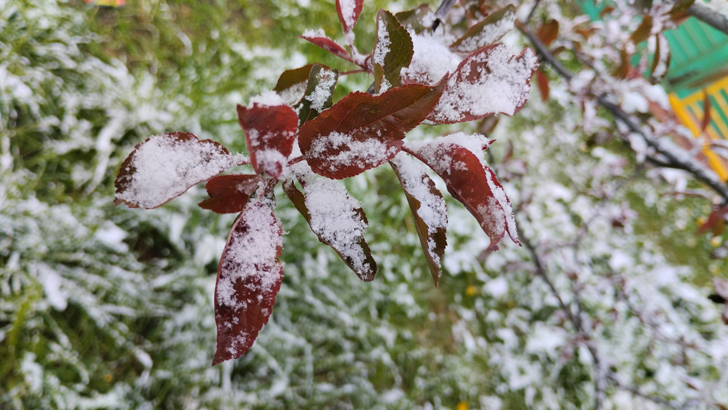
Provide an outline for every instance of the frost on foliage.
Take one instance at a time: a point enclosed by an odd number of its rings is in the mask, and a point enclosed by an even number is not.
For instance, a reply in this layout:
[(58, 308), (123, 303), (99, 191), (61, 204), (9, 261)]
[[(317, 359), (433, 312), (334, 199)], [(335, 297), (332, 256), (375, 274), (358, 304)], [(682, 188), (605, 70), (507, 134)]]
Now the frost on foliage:
[(361, 141), (354, 140), (351, 135), (335, 132), (333, 132), (325, 136), (321, 136), (312, 143), (307, 153), (307, 157), (315, 160), (325, 161), (329, 171), (334, 173), (345, 167), (354, 166), (364, 169), (373, 168), (383, 163), (398, 152), (398, 147), (394, 146), (389, 146), (380, 140), (372, 138)]
[(413, 43), (407, 29), (402, 26), (393, 14), (384, 10), (380, 10), (377, 15), (377, 38), (375, 48), (372, 54), (370, 63), (373, 67), (375, 82), (374, 89), (376, 93), (382, 93), (393, 87), (397, 87), (401, 85), (400, 71), (410, 65), (413, 55)]
[(485, 19), (469, 28), (463, 36), (450, 46), (452, 49), (458, 52), (472, 52), (482, 47), (492, 44), (514, 28), (516, 19), (515, 7), (510, 5), (490, 15)]
[(338, 14), (345, 33), (348, 33), (352, 31), (362, 11), (363, 5), (363, 0), (337, 0), (336, 5)]
[(437, 287), (441, 273), (440, 268), (446, 245), (447, 211), (446, 204), (443, 197), (425, 171), (424, 166), (404, 153), (400, 153), (390, 161), (399, 179), (413, 213), (416, 229), (422, 245), (434, 281)]
[(481, 49), (471, 54), (462, 61), (453, 75), (449, 79), (447, 88), (435, 109), (428, 119), (438, 123), (452, 123), (479, 119), (497, 113), (501, 113), (511, 116), (520, 110), (526, 102), (530, 91), (530, 80), (538, 65), (538, 60), (532, 49), (526, 49), (518, 56), (512, 54), (508, 47), (498, 44)]
[(187, 133), (170, 133), (155, 136), (137, 145), (135, 149), (123, 163), (116, 181), (116, 197), (117, 203), (125, 202), (129, 207), (155, 208), (180, 195), (196, 184), (211, 178), (229, 168), (243, 162), (243, 157), (229, 154), (227, 150), (219, 144), (210, 140), (199, 140), (194, 135)]
[(298, 113), (300, 125), (316, 117), (324, 110), (331, 107), (333, 100), (333, 95), (339, 76), (338, 70), (332, 70), (318, 64), (314, 64), (311, 68), (307, 81), (304, 88), (304, 95), (300, 102), (294, 106)]
[(277, 93), (269, 92), (270, 97), (262, 102), (254, 102), (250, 108), (237, 105), (238, 120), (245, 133), (246, 144), (251, 158), (251, 162), (256, 172), (278, 178), (285, 167), (292, 151), (295, 140), (298, 121), (298, 117), (292, 109), (282, 103)]
[(262, 327), (267, 323), (282, 281), (282, 265), (278, 260), (282, 250), (282, 227), (270, 208), (261, 202), (255, 202), (246, 207), (234, 225), (219, 264), (217, 281), (215, 291), (215, 316), (217, 327), (217, 348), (212, 365), (241, 356), (250, 349)]
[(381, 95), (375, 96), (359, 92), (351, 93), (314, 119), (303, 124), (299, 132), (299, 146), (311, 169), (318, 174), (328, 178), (339, 179), (354, 176), (384, 163), (393, 157), (402, 147), (405, 134), (424, 120), (440, 98), (445, 86), (444, 81), (434, 87), (419, 85), (407, 85), (390, 90)]
[(414, 53), (409, 67), (402, 69), (401, 74), (404, 84), (413, 83), (431, 85), (438, 83), (447, 73), (454, 74), (463, 58), (454, 53), (445, 45), (441, 43), (439, 38), (426, 34), (414, 34), (414, 32), (410, 32), (414, 49)]
[(372, 257), (369, 248), (364, 239), (363, 234), (367, 227), (368, 223), (360, 204), (356, 199), (350, 196), (344, 186), (337, 182), (329, 179), (316, 176), (305, 163), (299, 163), (292, 167), (292, 171), (303, 188), (303, 195), (293, 186), (293, 180), (285, 181), (284, 186), (287, 195), (307, 220), (312, 230), (322, 242), (332, 247), (359, 278), (365, 281), (373, 281), (377, 268), (376, 263)]
[(488, 140), (481, 135), (467, 135), (463, 133), (457, 133), (425, 143), (407, 143), (406, 149), (430, 167), (445, 180), (451, 194), (467, 208), (479, 222), (483, 230), (491, 239), (490, 250), (497, 250), (499, 242), (506, 232), (516, 244), (519, 244), (512, 208), (510, 202), (492, 170), (487, 166), (482, 158), (482, 151), (489, 146)]

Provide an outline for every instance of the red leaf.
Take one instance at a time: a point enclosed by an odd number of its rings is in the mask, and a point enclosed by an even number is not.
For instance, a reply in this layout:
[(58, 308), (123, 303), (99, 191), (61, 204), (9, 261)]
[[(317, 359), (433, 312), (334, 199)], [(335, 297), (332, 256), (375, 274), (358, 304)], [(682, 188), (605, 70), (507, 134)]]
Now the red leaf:
[(495, 44), (480, 49), (472, 53), (461, 62), (453, 75), (449, 78), (447, 88), (438, 104), (427, 119), (435, 123), (448, 124), (480, 119), (498, 113), (502, 113), (511, 116), (518, 112), (526, 103), (530, 89), (530, 80), (539, 64), (535, 54), (530, 48), (525, 49), (519, 56), (512, 55), (507, 47), (501, 44)]
[(437, 103), (444, 89), (447, 77), (436, 86), (406, 85), (390, 90), (379, 96), (358, 92), (351, 93), (332, 107), (302, 126), (299, 133), (299, 145), (304, 156), (314, 172), (327, 178), (340, 179), (353, 176), (380, 165), (392, 158), (400, 151), (405, 133), (423, 121)]
[(463, 132), (446, 137), (442, 137), (432, 142), (423, 144), (408, 144), (406, 150), (428, 165), (445, 181), (452, 196), (463, 204), (476, 219), (491, 241), (489, 250), (498, 250), (498, 244), (507, 231), (514, 242), (519, 245), (511, 204), (492, 170), (481, 161), (482, 153), (477, 156), (473, 151), (480, 152), (489, 144), (483, 136), (466, 136)]
[(469, 28), (462, 37), (450, 46), (451, 49), (458, 52), (471, 52), (488, 45), (492, 44), (497, 41), (504, 35), (514, 28), (514, 24), (516, 20), (515, 9), (514, 5), (509, 5), (493, 13), (483, 20)]
[(724, 224), (724, 219), (726, 214), (728, 214), (728, 206), (723, 206), (713, 210), (709, 216), (707, 221), (698, 228), (695, 235), (699, 235), (711, 231), (717, 236), (723, 234)]
[(335, 55), (350, 62), (354, 63), (354, 62), (350, 54), (341, 46), (330, 39), (326, 37), (321, 33), (306, 32), (299, 37), (304, 39), (325, 50), (330, 52)]
[(414, 219), (417, 232), (432, 276), (437, 287), (441, 273), (440, 267), (447, 243), (446, 235), (447, 221), (447, 207), (442, 195), (428, 175), (424, 171), (423, 166), (402, 152), (389, 162), (396, 174), (404, 191)]
[(217, 348), (212, 364), (216, 365), (224, 361), (240, 357), (250, 349), (262, 327), (268, 322), (282, 279), (282, 266), (278, 259), (282, 250), (282, 227), (270, 208), (259, 202), (248, 205), (234, 224), (229, 236), (219, 264), (215, 294), (215, 315), (217, 331)]
[(201, 207), (221, 214), (241, 212), (244, 208), (253, 192), (255, 191), (262, 179), (257, 175), (227, 175), (214, 177), (207, 182), (206, 189), (210, 197), (198, 204)]
[(549, 82), (546, 76), (541, 70), (537, 70), (535, 76), (536, 74), (536, 79), (541, 96), (543, 101), (548, 100), (549, 94)]
[(122, 164), (115, 182), (116, 192), (115, 204), (125, 203), (128, 207), (150, 209), (158, 207), (183, 193), (196, 184), (209, 179), (231, 167), (248, 162), (241, 156), (231, 155), (222, 145), (211, 140), (200, 140), (191, 133), (176, 132), (154, 136), (139, 144), (135, 148)]
[(304, 66), (294, 69), (284, 71), (280, 76), (273, 90), (279, 94), (299, 84), (308, 82), (309, 74), (314, 64), (309, 64)]
[(362, 11), (364, 0), (336, 0), (336, 6), (337, 12), (345, 34), (351, 32), (357, 21)]
[(255, 103), (251, 109), (238, 105), (237, 109), (239, 122), (245, 132), (246, 142), (254, 169), (259, 173), (265, 173), (277, 179), (287, 163), (288, 157), (292, 151), (298, 125), (298, 116), (291, 108), (285, 105), (269, 106)]
[(551, 19), (543, 24), (538, 31), (537, 36), (541, 41), (544, 45), (549, 46), (558, 36), (559, 29), (559, 25), (558, 21)]
[(710, 94), (707, 91), (703, 90), (704, 94), (703, 105), (703, 116), (700, 127), (701, 131), (704, 133), (711, 121), (711, 115), (712, 103), (710, 98)]
[(366, 217), (358, 201), (350, 196), (344, 187), (338, 182), (315, 176), (304, 163), (295, 165), (296, 177), (303, 187), (305, 195), (296, 188), (293, 181), (283, 181), (283, 190), (297, 209), (304, 217), (321, 242), (332, 247), (351, 270), (363, 281), (373, 281), (377, 270), (377, 265), (365, 240), (363, 234), (368, 225)]

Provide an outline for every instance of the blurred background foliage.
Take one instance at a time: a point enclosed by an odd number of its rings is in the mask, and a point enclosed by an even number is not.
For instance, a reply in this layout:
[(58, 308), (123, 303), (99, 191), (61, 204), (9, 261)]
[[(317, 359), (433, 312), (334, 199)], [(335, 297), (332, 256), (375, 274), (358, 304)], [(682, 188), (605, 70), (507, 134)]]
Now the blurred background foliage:
[[(270, 322), (250, 352), (240, 359), (210, 368), (215, 339), (212, 294), (218, 259), (234, 216), (213, 214), (195, 207), (205, 191), (198, 187), (160, 209), (144, 212), (113, 206), (113, 179), (123, 158), (147, 136), (176, 129), (219, 141), (236, 152), (246, 149), (233, 107), (272, 87), (282, 71), (316, 61), (344, 70), (355, 68), (295, 36), (321, 26), (335, 40), (342, 36), (333, 1), (131, 0), (122, 8), (93, 8), (80, 1), (0, 0), (0, 316), (0, 409), (183, 408), (532, 408), (535, 402), (551, 408), (590, 408), (591, 373), (588, 361), (578, 349), (565, 360), (562, 351), (531, 350), (529, 340), (543, 338), (540, 325), (561, 326), (543, 285), (534, 278), (525, 250), (505, 245), (495, 260), (484, 252), (489, 242), (461, 206), (447, 199), (451, 214), (446, 269), (439, 288), (433, 287), (408, 208), (393, 172), (382, 168), (346, 181), (352, 195), (361, 200), (371, 225), (367, 237), (381, 268), (374, 283), (361, 283), (328, 248), (323, 248), (290, 204), (282, 199), (278, 214), (287, 233), (284, 244), (285, 278)], [(640, 177), (626, 179), (621, 196), (639, 216), (630, 218), (617, 246), (609, 241), (593, 265), (606, 264), (612, 246), (664, 256), (666, 265), (682, 266), (683, 279), (700, 290), (683, 302), (701, 311), (694, 330), (710, 338), (721, 334), (709, 304), (700, 302), (711, 277), (725, 268), (724, 261), (709, 260), (710, 238), (694, 236), (696, 218), (709, 212), (710, 203), (697, 200), (677, 203), (659, 196), (660, 182), (647, 178), (623, 146), (601, 148), (600, 155), (628, 163), (624, 168)], [(521, 227), (528, 235), (558, 235), (567, 223), (578, 227), (585, 217), (579, 198), (598, 203), (588, 171), (596, 162), (576, 124), (563, 124), (566, 108), (551, 101), (499, 124), (500, 140), (492, 150), (495, 165), (505, 156), (508, 139), (514, 142), (516, 158), (529, 158), (530, 185), (538, 186), (545, 170), (555, 170), (547, 179), (572, 193), (544, 201), (544, 224)], [(418, 5), (416, 1), (367, 1), (356, 31), (359, 50), (371, 51), (376, 9), (405, 10)], [(337, 89), (337, 99), (351, 91), (366, 89), (371, 81), (365, 74), (346, 76)], [(647, 354), (633, 365), (642, 376), (634, 382), (647, 385), (654, 382), (655, 361)], [(414, 131), (411, 138), (430, 138), (459, 128), (443, 126)], [(717, 365), (699, 361), (696, 377), (721, 378)], [(535, 153), (527, 135), (538, 139), (542, 150)]]

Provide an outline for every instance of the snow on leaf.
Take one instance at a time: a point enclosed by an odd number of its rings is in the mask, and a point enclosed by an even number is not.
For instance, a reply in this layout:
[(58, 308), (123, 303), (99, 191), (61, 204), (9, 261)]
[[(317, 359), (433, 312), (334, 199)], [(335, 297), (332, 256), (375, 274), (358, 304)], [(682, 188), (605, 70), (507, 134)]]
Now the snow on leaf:
[(282, 182), (284, 191), (294, 205), (304, 217), (321, 242), (330, 246), (335, 250), (348, 267), (354, 271), (361, 280), (370, 281), (374, 279), (377, 269), (377, 265), (363, 236), (368, 224), (366, 217), (359, 202), (350, 196), (344, 187), (338, 182), (316, 176), (305, 163), (299, 163), (294, 166), (297, 178), (303, 188), (304, 194), (295, 187), (293, 179)]
[(423, 4), (414, 9), (397, 13), (394, 15), (403, 26), (412, 30), (417, 34), (432, 26), (435, 19), (435, 15), (427, 4)]
[(116, 192), (115, 204), (123, 203), (133, 208), (155, 208), (180, 195), (196, 184), (209, 179), (231, 167), (248, 162), (245, 157), (238, 155), (230, 155), (226, 148), (211, 140), (200, 140), (191, 133), (174, 132), (154, 136), (139, 144), (135, 148), (122, 164), (115, 182)]
[(404, 84), (418, 84), (433, 85), (438, 83), (446, 74), (455, 72), (462, 60), (462, 58), (453, 52), (446, 46), (440, 43), (437, 38), (427, 34), (418, 35), (410, 32), (413, 43), (414, 50), (412, 60), (408, 68), (401, 70), (401, 76)]
[(450, 46), (453, 51), (465, 53), (470, 53), (480, 48), (494, 43), (514, 28), (516, 17), (514, 5), (509, 5), (504, 8), (497, 11), (490, 15), (486, 18), (468, 29), (463, 36)]
[(671, 59), (671, 55), (669, 43), (666, 37), (661, 33), (654, 36), (655, 50), (649, 78), (650, 83), (657, 84), (661, 82), (665, 77), (667, 75)]
[(405, 149), (433, 169), (447, 184), (448, 190), (454, 198), (461, 202), (476, 219), (491, 241), (489, 250), (498, 250), (498, 244), (507, 231), (515, 243), (519, 245), (511, 204), (495, 175), (482, 159), (482, 150), (490, 144), (483, 135), (467, 135), (463, 133), (458, 133), (427, 143), (408, 143)]
[(278, 178), (286, 165), (288, 158), (292, 151), (298, 125), (298, 117), (292, 109), (285, 105), (268, 106), (255, 103), (251, 109), (238, 105), (237, 109), (239, 122), (245, 133), (247, 147), (250, 154), (253, 167), (259, 173), (264, 173), (274, 178)]
[(513, 55), (505, 45), (495, 44), (477, 50), (462, 61), (455, 72), (449, 79), (447, 88), (435, 109), (427, 118), (434, 123), (447, 124), (474, 120), (498, 113), (502, 113), (511, 116), (520, 110), (526, 103), (530, 89), (530, 80), (539, 64), (534, 51), (527, 47), (519, 56)]
[(325, 36), (323, 32), (316, 32), (308, 30), (299, 37), (304, 39), (325, 50), (330, 52), (335, 55), (350, 62), (354, 62), (348, 51), (338, 44)]
[(390, 163), (400, 181), (413, 215), (417, 232), (432, 276), (437, 287), (441, 273), (441, 263), (447, 243), (446, 235), (447, 221), (447, 213), (446, 204), (442, 195), (424, 169), (422, 165), (401, 151)]
[(408, 67), (412, 59), (413, 53), (413, 45), (412, 40), (407, 31), (390, 12), (383, 10), (379, 10), (377, 17), (377, 39), (374, 51), (373, 50), (371, 61), (374, 65), (379, 64), (383, 69), (383, 78), (380, 83), (375, 85), (375, 91), (378, 93), (383, 92), (393, 87), (398, 87), (401, 83), (400, 71), (404, 68)]
[(197, 204), (202, 208), (221, 214), (242, 212), (250, 197), (256, 189), (262, 180), (258, 175), (252, 175), (237, 174), (229, 175), (217, 176), (208, 181), (206, 188), (209, 198)]
[(362, 11), (364, 0), (337, 0), (336, 5), (337, 13), (343, 28), (344, 33), (348, 33), (352, 31)]
[(224, 361), (240, 357), (250, 349), (262, 327), (268, 322), (282, 279), (282, 265), (278, 260), (282, 250), (282, 226), (268, 206), (260, 202), (255, 202), (248, 205), (233, 225), (220, 261), (215, 290), (215, 315), (217, 331), (217, 348), (212, 364), (216, 365)]
[(302, 153), (315, 173), (329, 178), (340, 179), (353, 176), (380, 165), (395, 156), (402, 146), (405, 133), (423, 121), (437, 103), (444, 89), (445, 79), (438, 86), (408, 85), (396, 88), (378, 96), (357, 92), (351, 93), (332, 107), (302, 126), (299, 133), (299, 145)]
[(307, 84), (311, 70), (314, 64), (310, 64), (294, 69), (284, 71), (280, 76), (275, 87), (273, 89), (287, 105), (296, 105), (303, 97)]
[(322, 65), (314, 64), (310, 71), (306, 87), (304, 96), (294, 108), (298, 111), (299, 121), (299, 126), (317, 116), (324, 110), (331, 107), (333, 100), (333, 93), (337, 83), (338, 77), (338, 70), (333, 70), (326, 68)]

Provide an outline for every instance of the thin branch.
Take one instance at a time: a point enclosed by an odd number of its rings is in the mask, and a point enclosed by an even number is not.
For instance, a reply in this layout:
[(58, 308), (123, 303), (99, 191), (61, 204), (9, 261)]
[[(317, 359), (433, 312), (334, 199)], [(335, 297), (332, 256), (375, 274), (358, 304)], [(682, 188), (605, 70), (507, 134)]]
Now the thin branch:
[[(681, 158), (679, 154), (671, 150), (655, 137), (645, 132), (639, 124), (615, 104), (610, 101), (603, 95), (591, 94), (597, 102), (611, 113), (613, 117), (627, 126), (632, 132), (641, 136), (648, 145), (665, 158), (672, 167), (683, 169), (690, 173), (698, 180), (711, 187), (716, 193), (722, 197), (724, 203), (728, 203), (728, 188), (714, 172), (688, 159)], [(572, 74), (559, 62), (542, 42), (531, 32), (519, 23), (518, 28), (531, 41), (545, 61), (549, 63), (562, 77), (569, 81), (573, 78)]]
[(720, 13), (710, 7), (703, 4), (699, 1), (697, 1), (687, 9), (687, 13), (708, 24), (718, 30), (728, 35), (728, 16)]
[(531, 20), (533, 16), (535, 13), (535, 11), (539, 5), (541, 1), (542, 0), (536, 0), (536, 1), (530, 12), (526, 19), (524, 24), (528, 24)]
[(447, 15), (452, 7), (455, 5), (456, 0), (443, 0), (441, 4), (437, 10), (435, 14), (435, 20), (432, 25), (431, 30), (435, 31), (441, 22)]
[(364, 69), (358, 69), (360, 70), (355, 70), (342, 72), (338, 75), (340, 76), (343, 76), (361, 73), (367, 73), (368, 71)]
[(634, 395), (661, 405), (674, 409), (679, 410), (685, 409), (686, 407), (672, 401), (667, 400), (657, 397), (648, 395), (641, 392), (635, 387), (621, 383), (617, 378), (615, 374), (610, 372), (608, 376), (611, 382), (617, 387), (624, 390), (628, 391)]

